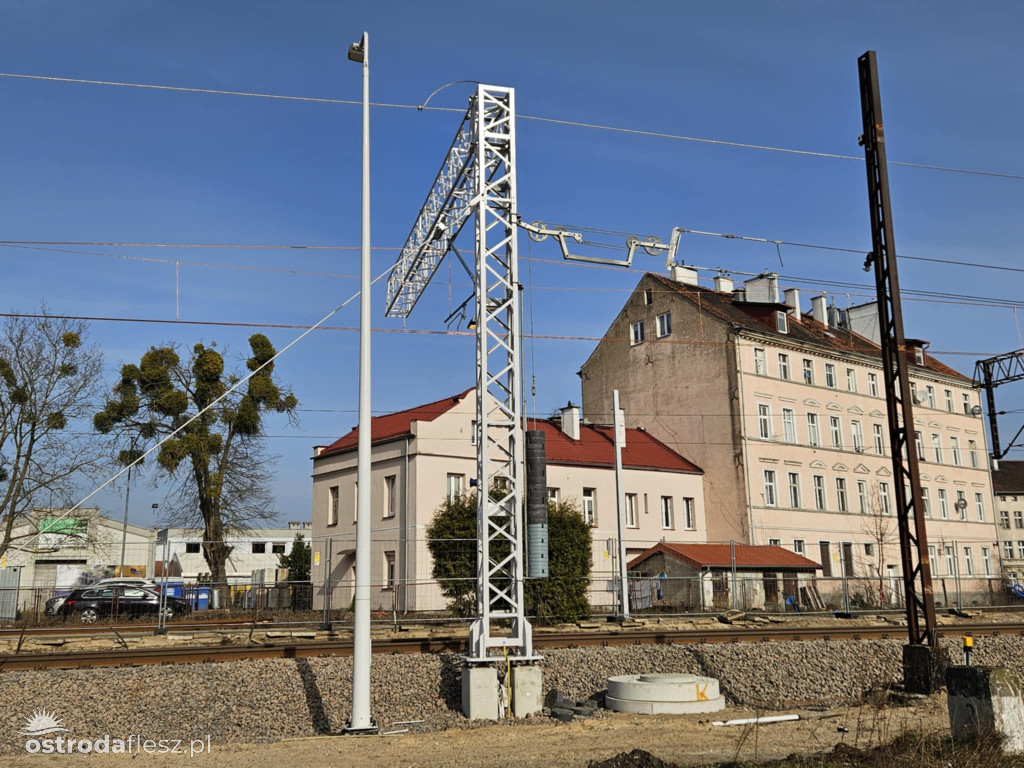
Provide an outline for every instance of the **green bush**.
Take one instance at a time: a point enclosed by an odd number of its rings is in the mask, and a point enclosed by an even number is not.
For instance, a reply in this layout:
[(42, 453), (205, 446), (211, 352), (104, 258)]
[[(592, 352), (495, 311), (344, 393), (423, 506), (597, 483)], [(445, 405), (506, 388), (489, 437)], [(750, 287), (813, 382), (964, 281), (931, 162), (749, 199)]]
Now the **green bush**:
[[(549, 505), (549, 579), (528, 579), (524, 586), (525, 607), (528, 613), (549, 622), (566, 622), (588, 617), (590, 609), (587, 594), (591, 564), (591, 534), (578, 507), (572, 501)], [(437, 580), (453, 614), (459, 617), (474, 617), (477, 610), (476, 586), (477, 582), (476, 531), (477, 499), (475, 492), (445, 500), (436, 511), (434, 518), (426, 530), (432, 561), (432, 575)], [(492, 553), (500, 558), (504, 553), (499, 551)]]

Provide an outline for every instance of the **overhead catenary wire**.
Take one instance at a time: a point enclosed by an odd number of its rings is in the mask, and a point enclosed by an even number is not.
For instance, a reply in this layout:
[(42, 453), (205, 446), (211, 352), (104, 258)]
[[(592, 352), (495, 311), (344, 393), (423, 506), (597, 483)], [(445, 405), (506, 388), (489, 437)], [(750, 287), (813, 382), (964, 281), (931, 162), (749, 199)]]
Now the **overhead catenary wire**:
[[(787, 154), (827, 159), (863, 162), (863, 157), (851, 155), (701, 137), (548, 117), (519, 114), (518, 119), (546, 124), (591, 129), (621, 134)], [(100, 80), (14, 73), (0, 73), (0, 77), (29, 80), (108, 86), (212, 95), (221, 95), (274, 100), (360, 106), (362, 101), (219, 89), (212, 89), (117, 81)], [(889, 160), (888, 165), (926, 170), (1024, 181), (1024, 174), (963, 168), (934, 164), (915, 163)], [(425, 111), (465, 113), (463, 108), (379, 102), (371, 102), (372, 107)]]

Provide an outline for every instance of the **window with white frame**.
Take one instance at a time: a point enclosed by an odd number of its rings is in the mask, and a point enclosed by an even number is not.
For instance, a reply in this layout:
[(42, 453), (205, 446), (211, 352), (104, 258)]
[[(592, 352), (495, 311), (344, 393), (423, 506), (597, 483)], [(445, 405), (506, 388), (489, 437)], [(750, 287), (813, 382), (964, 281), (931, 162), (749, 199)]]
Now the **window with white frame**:
[(950, 436), (950, 445), (952, 461), (955, 466), (961, 466), (961, 458), (959, 440), (956, 436)]
[(781, 547), (781, 539), (773, 538), (768, 538), (768, 546), (777, 547)]
[(837, 477), (835, 481), (836, 489), (836, 493), (837, 511), (841, 513), (846, 513), (849, 511), (847, 493), (847, 482), (845, 478)]
[(813, 479), (814, 507), (816, 511), (826, 511), (826, 501), (825, 480), (824, 476), (814, 474)]
[(856, 370), (853, 368), (846, 368), (846, 382), (848, 391), (856, 393), (857, 391), (857, 383)]
[(944, 545), (943, 549), (944, 551), (946, 571), (946, 575), (951, 576), (956, 575), (956, 567), (955, 552), (952, 545)]
[(981, 547), (983, 571), (985, 576), (992, 576), (992, 568), (991, 551), (989, 547)]
[(928, 487), (922, 486), (921, 489), (921, 497), (924, 517), (931, 518), (930, 492)]
[(695, 511), (695, 499), (691, 497), (684, 497), (682, 500), (683, 504), (684, 522), (684, 528), (687, 530), (696, 530)]
[(956, 506), (959, 514), (959, 519), (962, 521), (967, 521), (968, 517), (968, 506), (965, 495), (965, 492), (961, 490), (956, 490), (957, 502)]
[(1014, 550), (1012, 540), (1003, 542), (1004, 554), (1005, 559), (1014, 559)]
[(447, 473), (447, 497), (449, 501), (454, 501), (457, 497), (463, 493), (463, 489), (464, 475), (453, 473)]
[(663, 338), (671, 334), (671, 313), (664, 313), (656, 316), (656, 330), (658, 338)]
[(976, 510), (978, 522), (986, 522), (986, 514), (985, 510), (984, 497), (982, 493), (976, 491), (975, 496)]
[(803, 368), (803, 373), (804, 383), (812, 385), (815, 383), (814, 370), (814, 362), (810, 359), (804, 358), (802, 362)]
[(644, 305), (651, 305), (653, 302), (653, 291), (650, 289), (644, 289)]
[(586, 523), (592, 526), (596, 526), (596, 489), (592, 488), (583, 488), (583, 515)]
[(940, 564), (937, 555), (937, 550), (935, 545), (928, 545), (929, 560), (932, 571), (932, 575), (935, 576), (939, 574), (939, 570)]
[(859, 453), (864, 453), (864, 439), (862, 425), (860, 421), (851, 421), (851, 433), (854, 450)]
[(758, 415), (759, 435), (761, 439), (770, 440), (772, 436), (771, 425), (771, 418), (770, 407), (768, 404), (758, 403)]
[(970, 466), (973, 468), (977, 469), (979, 465), (977, 447), (977, 442), (974, 440), (968, 440), (968, 447)]
[(867, 514), (870, 509), (870, 502), (867, 481), (863, 480), (857, 480), (857, 488), (858, 510), (858, 514)]
[(784, 353), (778, 353), (778, 375), (781, 380), (790, 380), (790, 372), (789, 355)]
[(965, 575), (970, 576), (974, 575), (974, 567), (973, 562), (972, 547), (968, 546), (963, 546), (964, 564), (964, 571)]
[(663, 529), (670, 529), (674, 528), (672, 501), (672, 497), (666, 496), (661, 496), (661, 520)]
[(875, 422), (872, 426), (874, 450), (877, 455), (885, 455), (885, 447), (883, 426)]
[(332, 526), (337, 525), (338, 521), (340, 493), (338, 486), (333, 486), (329, 488), (329, 495), (328, 516), (327, 525)]
[(831, 443), (833, 448), (840, 449), (842, 448), (842, 436), (840, 418), (835, 416), (831, 416), (830, 419)]
[(637, 494), (628, 492), (625, 496), (625, 514), (626, 526), (634, 528), (638, 526), (638, 501)]
[(478, 443), (479, 426), (477, 421), (474, 419), (471, 423), (471, 445), (476, 446)]
[(776, 314), (776, 318), (777, 330), (779, 333), (788, 334), (788, 316), (786, 312), (778, 311)]
[(793, 472), (788, 472), (789, 507), (796, 509), (801, 508), (801, 500), (800, 477), (799, 473)]
[(951, 413), (954, 411), (954, 405), (953, 394), (951, 390), (947, 389), (944, 391), (946, 410)]
[(795, 411), (790, 408), (782, 408), (782, 414), (783, 436), (786, 443), (797, 443), (795, 420)]
[(918, 346), (914, 348), (915, 364), (919, 366), (924, 366), (925, 364), (924, 352), (922, 347)]
[(805, 544), (805, 540), (796, 539), (793, 543), (793, 549), (794, 553), (800, 555), (804, 555), (806, 547)]
[(384, 551), (385, 589), (393, 589), (396, 584), (396, 555), (395, 551)]
[(874, 555), (874, 543), (864, 543), (864, 553), (867, 558), (872, 558)]
[(1008, 510), (1000, 510), (999, 514), (1000, 518), (1000, 527), (1004, 529), (1010, 529), (1010, 516)]
[(819, 447), (821, 443), (820, 436), (819, 421), (818, 414), (814, 413), (807, 413), (808, 445), (812, 447)]
[(547, 487), (547, 496), (548, 502), (556, 504), (559, 502), (560, 494), (560, 489), (556, 487)]
[(936, 406), (936, 401), (935, 390), (932, 385), (926, 385), (926, 396), (928, 407), (934, 409)]
[(945, 488), (940, 488), (937, 490), (940, 518), (944, 520), (949, 519), (949, 513), (947, 492)]
[(394, 517), (396, 513), (397, 503), (397, 492), (396, 494), (397, 479), (397, 475), (389, 475), (384, 478), (385, 489), (384, 510), (383, 517), (387, 518)]
[(925, 453), (922, 435), (921, 431), (915, 431), (915, 443), (919, 460), (919, 461), (924, 462), (928, 461)]
[(764, 470), (764, 502), (766, 506), (777, 506), (777, 497), (776, 474), (774, 470)]
[(868, 394), (873, 397), (878, 397), (879, 395), (878, 379), (877, 374), (870, 372), (867, 374), (868, 382)]
[(1024, 559), (1024, 541), (1018, 541), (1017, 543), (1018, 559)]
[(934, 459), (936, 463), (941, 464), (943, 460), (942, 456), (941, 435), (934, 433), (931, 436)]
[(1013, 514), (1014, 514), (1014, 524), (1016, 529), (1024, 529), (1024, 517), (1021, 510), (1015, 510)]
[(762, 348), (754, 348), (753, 352), (754, 358), (754, 372), (758, 375), (767, 375), (765, 350)]
[(962, 398), (963, 410), (965, 414), (971, 414), (971, 401), (969, 393), (963, 393)]
[(825, 363), (825, 386), (829, 388), (836, 388), (836, 376), (835, 365), (830, 363)]
[(636, 345), (642, 343), (644, 340), (644, 321), (641, 320), (636, 322), (631, 325), (631, 344)]
[(879, 481), (879, 500), (881, 509), (880, 510), (882, 515), (891, 515), (890, 493), (889, 484), (887, 481)]

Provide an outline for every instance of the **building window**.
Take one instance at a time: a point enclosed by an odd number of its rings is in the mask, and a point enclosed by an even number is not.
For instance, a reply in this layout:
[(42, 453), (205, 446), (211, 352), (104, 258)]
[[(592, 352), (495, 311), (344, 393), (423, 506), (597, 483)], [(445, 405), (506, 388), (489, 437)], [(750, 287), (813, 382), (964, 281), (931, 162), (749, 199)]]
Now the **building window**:
[(992, 576), (992, 565), (990, 548), (986, 547), (981, 548), (984, 576)]
[(547, 499), (550, 504), (557, 504), (559, 501), (559, 489), (550, 487), (547, 490)]
[(1024, 559), (1024, 541), (1018, 541), (1017, 544), (1018, 555), (1018, 559)]
[(934, 409), (936, 406), (936, 401), (935, 390), (932, 385), (926, 385), (926, 396), (928, 407)]
[(964, 491), (960, 490), (956, 490), (957, 500), (956, 506), (959, 513), (959, 517), (961, 521), (967, 521), (968, 517), (967, 503)]
[(251, 554), (266, 554), (266, 542), (251, 542)]
[(885, 455), (885, 448), (883, 426), (880, 424), (876, 423), (872, 425), (874, 449), (875, 453), (879, 455)]
[(924, 517), (931, 518), (930, 492), (928, 488), (921, 486), (921, 497)]
[(941, 464), (943, 459), (942, 458), (941, 435), (933, 433), (931, 437), (934, 457), (935, 462)]
[(864, 543), (864, 553), (866, 557), (871, 558), (874, 556), (874, 543)]
[(761, 348), (754, 348), (753, 352), (754, 354), (754, 368), (755, 374), (764, 376), (767, 375), (766, 364), (765, 350)]
[(816, 413), (807, 413), (808, 445), (812, 447), (820, 447), (820, 436), (818, 416)]
[(858, 513), (863, 514), (867, 514), (870, 508), (870, 503), (868, 491), (867, 482), (863, 480), (857, 480)]
[(634, 528), (638, 527), (638, 503), (637, 494), (628, 492), (625, 496), (625, 516), (626, 526)]
[(825, 385), (829, 388), (836, 388), (836, 375), (835, 366), (830, 363), (825, 363)]
[(1014, 520), (1014, 527), (1017, 529), (1024, 529), (1024, 516), (1022, 516), (1021, 510), (1016, 510), (1013, 512)]
[(825, 480), (823, 476), (819, 475), (813, 475), (814, 507), (816, 511), (826, 511), (826, 503)]
[(285, 543), (273, 543), (271, 550), (273, 554), (285, 554)]
[(974, 440), (968, 440), (968, 449), (970, 464), (971, 468), (978, 468), (979, 464), (977, 450), (977, 442)]
[(632, 324), (631, 327), (631, 344), (634, 345), (641, 344), (644, 340), (644, 321), (641, 320)]
[(976, 510), (978, 522), (986, 522), (986, 515), (984, 501), (984, 497), (982, 493), (976, 491), (975, 496)]
[(953, 545), (944, 545), (943, 550), (944, 550), (946, 570), (946, 575), (953, 576), (956, 572), (956, 563)]
[(793, 545), (793, 550), (795, 554), (801, 555), (805, 554), (805, 540), (794, 540)]
[(840, 449), (842, 448), (842, 442), (841, 425), (839, 417), (831, 416), (830, 420), (831, 440), (833, 448)]
[(650, 289), (644, 289), (644, 305), (651, 305), (653, 302), (653, 291)]
[(656, 329), (657, 337), (660, 338), (666, 337), (671, 334), (671, 317), (670, 313), (664, 313), (656, 316)]
[(795, 414), (794, 409), (782, 408), (782, 422), (785, 442), (790, 443), (797, 443), (795, 421)]
[(804, 382), (807, 384), (814, 385), (814, 365), (813, 360), (804, 358), (803, 361), (803, 374)]
[(847, 388), (849, 392), (857, 393), (857, 383), (856, 370), (853, 368), (846, 368), (846, 376)]
[(923, 444), (922, 432), (918, 431), (915, 431), (915, 443), (919, 460), (922, 462), (927, 462), (927, 460)]
[(801, 506), (801, 501), (800, 478), (799, 473), (793, 472), (788, 472), (789, 507), (799, 509)]
[(478, 443), (479, 426), (477, 421), (473, 420), (471, 423), (471, 445), (476, 446)]
[(777, 547), (781, 547), (781, 539), (773, 538), (769, 538), (768, 543), (769, 546)]
[(770, 406), (766, 404), (758, 404), (758, 413), (759, 435), (761, 439), (767, 440), (771, 440), (771, 427)]
[(953, 395), (952, 391), (948, 389), (944, 391), (946, 410), (951, 413), (954, 412), (954, 404)]
[(847, 483), (845, 478), (838, 477), (836, 480), (836, 489), (837, 511), (841, 513), (846, 513), (850, 510), (848, 509), (847, 488)]
[(790, 380), (789, 355), (781, 352), (778, 356), (778, 374), (780, 379), (786, 380)]
[(1010, 516), (1008, 510), (1000, 510), (1000, 527), (1004, 529), (1010, 529)]
[(948, 501), (946, 489), (940, 488), (937, 491), (939, 504), (940, 518), (944, 520), (949, 519)]
[(784, 334), (788, 334), (788, 316), (786, 312), (778, 311), (776, 314), (777, 332)]
[(877, 374), (870, 372), (867, 374), (868, 380), (868, 392), (871, 397), (879, 397), (878, 379)]
[(200, 542), (186, 542), (185, 549), (186, 554), (198, 554), (201, 550), (201, 546)]
[(464, 475), (453, 473), (447, 473), (447, 498), (450, 503), (463, 493), (463, 487)]
[(958, 437), (950, 436), (950, 444), (952, 461), (955, 466), (961, 466), (961, 457)]
[(969, 415), (971, 412), (971, 404), (970, 395), (967, 393), (962, 393), (962, 400), (964, 413)]
[(695, 511), (694, 507), (695, 501), (693, 497), (683, 497), (684, 527), (687, 530), (696, 530), (695, 515)]
[(388, 518), (394, 517), (396, 513), (397, 502), (396, 485), (397, 475), (389, 475), (384, 478), (385, 489), (384, 510), (383, 517)]
[(860, 421), (851, 421), (851, 431), (854, 450), (858, 453), (863, 453), (865, 449), (864, 446), (864, 439), (862, 425)]
[(889, 489), (889, 483), (885, 481), (879, 481), (879, 500), (881, 509), (880, 510), (882, 515), (890, 515), (891, 511)]
[(934, 576), (938, 575), (939, 563), (937, 556), (937, 551), (935, 545), (928, 545), (928, 552), (930, 567), (932, 570), (932, 575)]
[(339, 504), (339, 499), (340, 495), (338, 486), (333, 486), (329, 488), (329, 501), (327, 525), (332, 526), (338, 524)]
[(776, 478), (776, 474), (774, 470), (764, 470), (764, 502), (766, 506), (777, 507)]
[(965, 570), (965, 574), (968, 576), (974, 575), (974, 570), (972, 552), (972, 548), (966, 545), (963, 549)]
[(662, 529), (671, 529), (674, 527), (672, 503), (672, 498), (667, 496), (661, 496), (661, 513)]
[(396, 582), (396, 557), (394, 551), (384, 551), (385, 581), (384, 589), (394, 589)]
[(1003, 543), (1004, 549), (1004, 557), (1007, 559), (1014, 559), (1013, 541), (1006, 541)]
[(596, 526), (596, 489), (592, 488), (583, 488), (583, 513), (586, 523), (592, 526)]

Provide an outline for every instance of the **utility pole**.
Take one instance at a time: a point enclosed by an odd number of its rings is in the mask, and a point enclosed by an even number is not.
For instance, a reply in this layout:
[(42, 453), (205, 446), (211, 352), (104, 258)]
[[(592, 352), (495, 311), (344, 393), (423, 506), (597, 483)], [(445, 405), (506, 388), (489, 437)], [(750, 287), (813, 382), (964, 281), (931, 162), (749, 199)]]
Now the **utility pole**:
[(858, 59), (863, 131), (860, 141), (865, 150), (872, 240), (872, 250), (865, 264), (865, 270), (874, 267), (880, 329), (880, 342), (890, 438), (909, 642), (904, 648), (904, 685), (907, 691), (931, 694), (936, 684), (936, 621), (916, 442), (913, 436), (914, 422), (894, 238), (876, 54), (869, 50)]
[(350, 733), (376, 732), (377, 728), (370, 714), (370, 670), (371, 666), (370, 605), (371, 552), (370, 541), (372, 520), (370, 513), (371, 487), (371, 334), (370, 219), (369, 87), (368, 33), (364, 32), (360, 41), (351, 45), (348, 52), (348, 59), (362, 64), (363, 83), (362, 132), (361, 267), (360, 321), (359, 400), (358, 406), (356, 544), (354, 614), (353, 677), (352, 708), (346, 731)]
[[(129, 465), (127, 475), (127, 480), (125, 496), (124, 512), (122, 536), (120, 559), (118, 577), (125, 578), (124, 568), (125, 566), (126, 546), (127, 528), (128, 522), (131, 479), (133, 465)], [(131, 452), (134, 454), (134, 444)]]
[(628, 577), (626, 557), (624, 496), (622, 481), (622, 452), (625, 442), (624, 415), (619, 406), (619, 392), (616, 388), (613, 392), (613, 409), (615, 472), (619, 573), (621, 617), (623, 621), (628, 621), (631, 617), (630, 613), (628, 589)]

